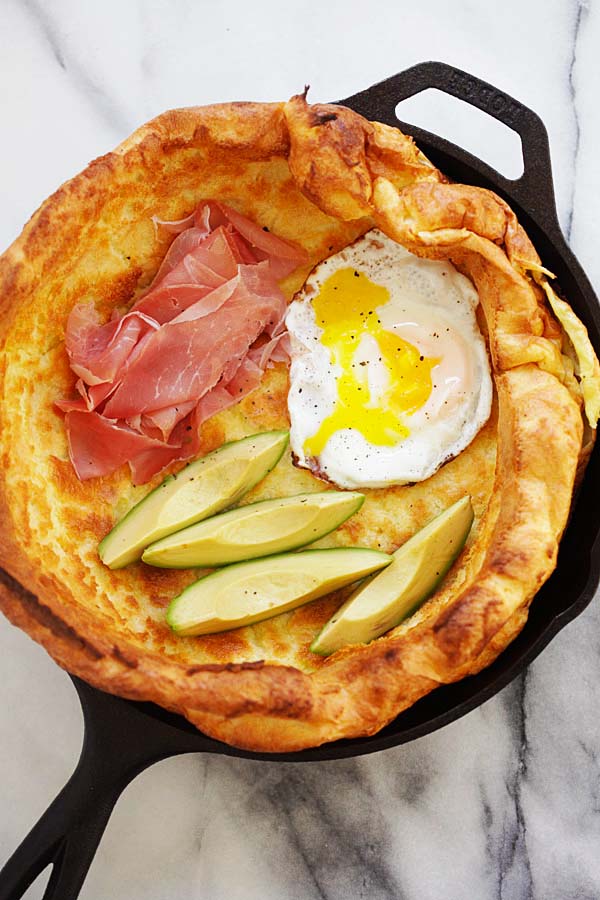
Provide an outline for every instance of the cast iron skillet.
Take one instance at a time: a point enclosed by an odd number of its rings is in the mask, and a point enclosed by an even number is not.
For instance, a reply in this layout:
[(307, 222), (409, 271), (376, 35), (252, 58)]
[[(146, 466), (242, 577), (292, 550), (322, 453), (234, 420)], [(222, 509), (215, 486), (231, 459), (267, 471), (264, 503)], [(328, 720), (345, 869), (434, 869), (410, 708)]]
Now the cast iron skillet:
[[(103, 693), (73, 677), (83, 709), (85, 733), (81, 758), (72, 777), (0, 873), (0, 900), (17, 900), (48, 863), (54, 866), (43, 900), (73, 900), (77, 897), (114, 805), (123, 789), (137, 774), (158, 760), (189, 752), (206, 752), (253, 759), (296, 761), (336, 759), (369, 753), (414, 740), (451, 722), (486, 701), (504, 687), (534, 659), (558, 631), (583, 611), (594, 595), (600, 576), (600, 523), (595, 500), (600, 494), (600, 452), (593, 453), (571, 520), (560, 547), (558, 567), (536, 597), (524, 630), (489, 668), (474, 676), (433, 691), (377, 734), (364, 739), (344, 740), (296, 753), (270, 754), (242, 751), (202, 735), (186, 721), (151, 704), (131, 702)], [(399, 126), (413, 137), (431, 160), (453, 180), (491, 188), (508, 201), (532, 239), (546, 267), (554, 272), (574, 309), (586, 325), (596, 348), (600, 348), (600, 310), (593, 289), (562, 235), (556, 214), (547, 131), (536, 114), (504, 93), (463, 71), (438, 62), (427, 62), (411, 68), (341, 102), (369, 119)], [(433, 134), (398, 121), (394, 110), (400, 101), (431, 87), (462, 99), (504, 123), (521, 137), (525, 172), (518, 180), (509, 180), (467, 152)]]

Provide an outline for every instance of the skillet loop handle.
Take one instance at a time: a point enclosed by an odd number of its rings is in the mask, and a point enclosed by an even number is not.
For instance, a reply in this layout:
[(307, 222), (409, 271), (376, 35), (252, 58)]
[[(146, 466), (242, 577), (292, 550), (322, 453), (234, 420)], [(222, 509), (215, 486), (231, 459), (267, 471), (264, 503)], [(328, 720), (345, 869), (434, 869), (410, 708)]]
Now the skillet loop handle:
[(19, 900), (34, 881), (48, 865), (52, 865), (52, 871), (42, 900), (75, 900), (78, 896), (115, 803), (124, 785), (106, 792), (91, 787), (89, 765), (84, 751), (78, 767), (69, 781), (11, 857), (0, 874), (0, 900)]
[(113, 782), (111, 777), (98, 777), (97, 765), (86, 741), (78, 766), (71, 778), (8, 861), (0, 874), (0, 900), (19, 900), (37, 877), (49, 865), (53, 865), (52, 871), (43, 900), (76, 900), (115, 803), (129, 778)]
[(41, 872), (51, 863), (53, 867), (43, 900), (75, 900), (78, 896), (113, 808), (123, 790), (136, 775), (155, 762), (173, 755), (200, 749), (197, 736), (180, 735), (170, 726), (157, 722), (139, 712), (130, 704), (97, 691), (80, 681), (73, 679), (82, 703), (85, 723), (84, 743), (78, 766), (69, 781), (0, 872), (0, 900), (19, 900)]
[(547, 131), (540, 117), (530, 109), (512, 97), (486, 82), (446, 63), (431, 61), (418, 64), (341, 102), (365, 116), (395, 126), (399, 125), (396, 110), (398, 103), (427, 89), (434, 88), (453, 96), (481, 110), (504, 124), (521, 137), (524, 172), (519, 179), (513, 180), (499, 176), (507, 193), (526, 209), (537, 209), (540, 205), (540, 196), (548, 207), (555, 209), (550, 152)]

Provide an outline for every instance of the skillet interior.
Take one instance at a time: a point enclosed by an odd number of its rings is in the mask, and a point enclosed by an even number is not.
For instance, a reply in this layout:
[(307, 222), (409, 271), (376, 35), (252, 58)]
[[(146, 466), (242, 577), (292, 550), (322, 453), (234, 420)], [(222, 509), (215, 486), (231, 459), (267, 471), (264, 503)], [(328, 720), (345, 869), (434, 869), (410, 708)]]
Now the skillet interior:
[[(51, 353), (52, 353), (54, 348), (51, 346), (48, 347), (48, 352)], [(96, 527), (97, 523), (90, 523), (94, 529)], [(449, 174), (453, 175), (452, 174), (452, 173), (448, 168)]]
[[(181, 639), (166, 626), (165, 611), (170, 600), (199, 576), (198, 570), (164, 570), (140, 563), (113, 572), (98, 561), (97, 544), (112, 526), (133, 504), (163, 479), (159, 474), (147, 485), (134, 487), (126, 466), (109, 476), (80, 483), (69, 460), (62, 417), (53, 406), (55, 399), (73, 394), (75, 377), (69, 368), (63, 341), (64, 324), (71, 307), (81, 296), (100, 297), (103, 311), (130, 300), (131, 289), (142, 290), (154, 274), (171, 236), (159, 234), (158, 247), (148, 208), (139, 212), (135, 184), (132, 199), (114, 198), (118, 212), (106, 211), (113, 221), (110, 233), (94, 231), (88, 245), (85, 232), (78, 247), (62, 253), (53, 263), (60, 266), (68, 255), (70, 269), (50, 295), (42, 284), (9, 333), (6, 344), (13, 363), (6, 371), (5, 395), (14, 398), (5, 426), (25, 463), (10, 466), (11, 513), (25, 543), (36, 548), (44, 579), (54, 579), (66, 601), (69, 624), (76, 629), (85, 609), (102, 622), (109, 640), (125, 639), (133, 648), (190, 666), (265, 661), (314, 672), (325, 660), (308, 649), (312, 639), (340, 603), (342, 592), (255, 625), (214, 635)], [(160, 217), (182, 218), (204, 197), (236, 202), (260, 224), (302, 243), (311, 255), (311, 266), (354, 239), (366, 227), (361, 223), (344, 223), (325, 215), (299, 193), (284, 162), (273, 160), (248, 164), (224, 161), (219, 166), (211, 155), (189, 171), (166, 170), (163, 207), (158, 209)], [(467, 492), (472, 496), (476, 519), (469, 543), (474, 543), (493, 488), (496, 456), (496, 421), (494, 415), (468, 448), (422, 484), (367, 491), (362, 510), (314, 547), (342, 545), (366, 546), (391, 552), (427, 522)], [(267, 371), (258, 388), (233, 407), (212, 417), (201, 427), (201, 454), (257, 431), (290, 427), (286, 402), (289, 383), (286, 366), (280, 364)], [(288, 452), (274, 470), (242, 499), (244, 503), (322, 489), (326, 486), (307, 471), (294, 467)], [(17, 360), (29, 332), (40, 377), (31, 378), (28, 365)], [(303, 284), (308, 266), (288, 278), (284, 288), (289, 298)], [(29, 432), (22, 427), (26, 421), (35, 423)], [(99, 252), (105, 263), (97, 273)], [(130, 216), (136, 224), (123, 223), (123, 216)]]
[[(597, 587), (599, 574), (598, 534), (600, 527), (594, 500), (600, 491), (600, 455), (597, 447), (590, 460), (585, 479), (560, 547), (557, 569), (538, 593), (523, 630), (494, 663), (476, 675), (439, 688), (420, 700), (375, 735), (352, 740), (340, 740), (315, 748), (281, 754), (250, 752), (205, 737), (184, 719), (150, 703), (138, 703), (107, 695), (74, 678), (84, 711), (86, 735), (81, 761), (72, 780), (4, 868), (5, 883), (17, 885), (18, 895), (52, 859), (57, 862), (46, 894), (56, 898), (78, 893), (115, 800), (125, 784), (149, 763), (176, 753), (201, 751), (268, 760), (303, 761), (348, 757), (379, 750), (417, 738), (452, 721), (488, 699), (515, 677), (544, 647), (561, 628), (585, 608)], [(556, 272), (575, 310), (586, 325), (594, 345), (600, 347), (600, 316), (595, 295), (571, 251), (567, 248), (556, 220), (545, 129), (539, 122), (542, 145), (547, 149), (538, 168), (538, 191), (524, 198), (506, 190), (505, 180), (470, 155), (438, 138), (405, 126), (406, 133), (415, 135), (422, 150), (454, 180), (491, 187), (510, 203), (529, 232), (546, 265)], [(420, 89), (430, 86), (431, 71), (446, 80), (457, 71), (436, 63), (418, 66), (389, 80), (392, 91), (387, 116), (378, 97), (380, 85), (362, 94), (362, 106), (351, 99), (344, 103), (371, 118), (396, 124), (392, 111), (401, 85), (411, 94), (411, 86), (424, 75)], [(477, 85), (488, 96), (494, 96), (495, 89), (459, 71), (459, 77)], [(0, 570), (0, 581), (14, 594), (20, 593), (20, 587)], [(527, 212), (527, 207), (537, 212), (534, 219)]]
[[(186, 734), (186, 740), (198, 741), (199, 749), (243, 757), (287, 761), (333, 759), (375, 752), (416, 739), (454, 721), (491, 698), (521, 673), (542, 651), (557, 633), (584, 610), (593, 597), (600, 580), (600, 523), (594, 498), (600, 496), (600, 449), (596, 445), (591, 456), (560, 546), (557, 568), (540, 590), (530, 608), (527, 621), (521, 632), (492, 664), (477, 674), (440, 688), (419, 700), (376, 734), (366, 738), (342, 740), (316, 748), (281, 754), (251, 752), (200, 736), (189, 722), (152, 704), (119, 701)], [(586, 326), (595, 349), (600, 347), (600, 306), (590, 283), (574, 254), (565, 242), (557, 217), (546, 130), (535, 114), (525, 110), (535, 120), (536, 146), (541, 146), (535, 180), (524, 188), (516, 181), (513, 191), (505, 178), (468, 152), (438, 136), (397, 119), (394, 110), (398, 97), (398, 84), (393, 84), (387, 108), (376, 95), (376, 86), (360, 94), (360, 101), (350, 98), (340, 102), (370, 119), (376, 118), (411, 135), (424, 154), (452, 180), (491, 189), (508, 202), (529, 234), (545, 265), (555, 273), (573, 308)], [(77, 686), (84, 706), (94, 689), (80, 682)]]

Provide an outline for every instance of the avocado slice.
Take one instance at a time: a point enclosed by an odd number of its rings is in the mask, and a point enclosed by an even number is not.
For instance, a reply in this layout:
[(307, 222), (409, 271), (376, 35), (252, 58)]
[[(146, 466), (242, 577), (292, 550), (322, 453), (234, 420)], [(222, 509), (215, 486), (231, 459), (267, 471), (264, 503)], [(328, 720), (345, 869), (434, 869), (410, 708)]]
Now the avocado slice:
[(393, 554), (393, 562), (388, 568), (359, 587), (331, 618), (311, 645), (312, 652), (327, 656), (348, 644), (367, 643), (393, 628), (410, 615), (430, 596), (446, 574), (464, 546), (473, 522), (473, 513), (470, 497), (465, 496), (422, 528)]
[(390, 563), (393, 557), (381, 552), (363, 548), (337, 548), (287, 553), (231, 565), (209, 574), (191, 585), (172, 601), (167, 612), (167, 623), (178, 635), (189, 636), (215, 633), (258, 622), (280, 614), (354, 582)]
[(332, 531), (359, 509), (364, 500), (364, 494), (353, 492), (327, 491), (257, 502), (226, 512), (184, 529), (150, 545), (143, 553), (143, 561), (154, 566), (175, 568), (219, 566), (296, 549), (317, 540)]
[(145, 547), (161, 538), (235, 504), (248, 491), (264, 478), (280, 459), (288, 442), (289, 432), (279, 430), (256, 434), (224, 445), (206, 456), (191, 463), (175, 475), (171, 475), (130, 510), (101, 542), (98, 548), (100, 560), (112, 569), (120, 568), (140, 558)]

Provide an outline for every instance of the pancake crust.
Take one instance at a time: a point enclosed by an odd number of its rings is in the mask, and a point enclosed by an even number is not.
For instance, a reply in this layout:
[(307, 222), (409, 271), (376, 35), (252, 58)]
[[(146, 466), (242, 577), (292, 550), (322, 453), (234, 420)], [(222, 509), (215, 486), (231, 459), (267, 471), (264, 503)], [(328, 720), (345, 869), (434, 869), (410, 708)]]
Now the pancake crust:
[[(102, 689), (134, 699), (151, 700), (186, 716), (206, 733), (240, 747), (265, 751), (291, 750), (375, 732), (435, 686), (464, 677), (490, 663), (524, 626), (530, 601), (555, 566), (558, 543), (567, 519), (582, 441), (581, 389), (563, 353), (563, 335), (529, 272), (540, 266), (538, 257), (509, 208), (490, 191), (448, 183), (403, 134), (335, 106), (310, 106), (299, 96), (286, 104), (233, 104), (168, 112), (142, 127), (114, 152), (98, 160), (46, 201), (0, 261), (0, 403), (2, 470), (0, 474), (0, 565), (13, 577), (0, 581), (0, 603), (7, 616), (43, 645), (60, 665)], [(172, 237), (155, 229), (151, 217), (182, 219), (202, 198), (224, 200), (278, 235), (302, 244), (311, 260), (281, 285), (290, 299), (313, 266), (375, 225), (419, 256), (449, 259), (473, 280), (480, 294), (497, 393), (497, 409), (472, 444), (425, 483), (370, 491), (360, 512), (318, 546), (357, 544), (392, 551), (431, 518), (467, 492), (472, 494), (476, 519), (467, 547), (436, 594), (408, 621), (368, 646), (347, 647), (325, 660), (309, 652), (310, 641), (345, 596), (344, 591), (252, 627), (199, 638), (175, 638), (164, 622), (165, 605), (198, 573), (154, 569), (141, 563), (114, 573), (100, 564), (96, 546), (116, 520), (156, 483), (134, 489), (126, 467), (110, 476), (79, 483), (68, 459), (63, 421), (52, 402), (73, 392), (74, 381), (64, 349), (64, 327), (73, 304), (91, 298), (107, 319), (113, 307), (126, 308), (152, 279)], [(287, 370), (280, 365), (268, 371), (258, 390), (202, 426), (202, 452), (253, 432), (287, 426)], [(322, 489), (324, 484), (286, 458), (243, 502)]]

